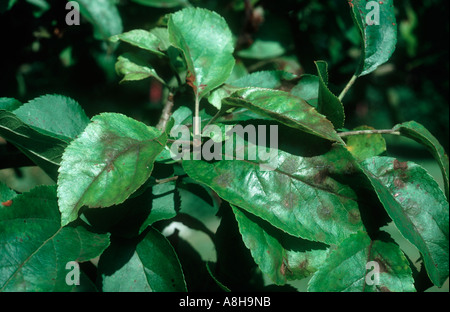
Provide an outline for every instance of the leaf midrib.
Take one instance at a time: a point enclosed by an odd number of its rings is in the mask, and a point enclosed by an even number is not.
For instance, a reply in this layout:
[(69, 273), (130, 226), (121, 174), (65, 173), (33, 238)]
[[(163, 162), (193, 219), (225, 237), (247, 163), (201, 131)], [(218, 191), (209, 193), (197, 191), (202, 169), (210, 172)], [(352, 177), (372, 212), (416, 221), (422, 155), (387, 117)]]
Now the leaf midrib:
[[(124, 150), (115, 155), (112, 159), (107, 161), (104, 166), (99, 173), (93, 178), (89, 184), (85, 189), (79, 199), (73, 207), (70, 212), (70, 216), (71, 215), (78, 209), (80, 204), (87, 192), (90, 188), (97, 180), (107, 169), (111, 163), (113, 163), (120, 157), (124, 155), (129, 151), (134, 148), (139, 152), (141, 146), (154, 141), (158, 142), (161, 146), (165, 146), (158, 140), (161, 137), (155, 137), (155, 138), (137, 142), (132, 144)], [(135, 176), (137, 172), (135, 171), (132, 176)], [(138, 156), (135, 161), (138, 162), (139, 158)]]

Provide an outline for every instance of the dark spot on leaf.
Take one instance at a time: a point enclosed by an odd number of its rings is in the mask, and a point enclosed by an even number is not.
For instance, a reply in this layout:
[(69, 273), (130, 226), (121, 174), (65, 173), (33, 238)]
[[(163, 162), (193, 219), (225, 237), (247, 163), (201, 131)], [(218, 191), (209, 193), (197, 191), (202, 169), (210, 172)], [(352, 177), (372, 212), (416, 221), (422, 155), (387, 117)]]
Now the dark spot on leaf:
[(322, 205), (317, 208), (317, 210), (318, 216), (323, 220), (328, 220), (332, 218), (333, 214), (333, 207), (325, 206), (326, 205)]
[(358, 209), (354, 209), (348, 212), (348, 221), (352, 224), (356, 224), (360, 223), (361, 219), (361, 217), (360, 213)]
[(229, 113), (231, 114), (228, 114), (222, 117), (226, 120), (231, 120), (233, 118), (234, 114), (233, 113)]
[(380, 291), (383, 292), (391, 292), (386, 286), (382, 286), (381, 288), (380, 286)]
[(300, 263), (298, 267), (301, 271), (306, 271), (309, 263), (308, 259), (306, 259)]
[(108, 164), (106, 168), (106, 170), (108, 173), (114, 170), (115, 168), (113, 163), (112, 162)]
[(287, 263), (287, 259), (283, 258), (283, 259), (280, 269), (280, 273), (284, 276), (286, 276), (286, 273), (289, 273), (291, 275), (293, 274), (291, 270), (289, 268)]
[(391, 271), (389, 263), (383, 258), (380, 256), (376, 256), (374, 260), (379, 264), (380, 268), (380, 273), (387, 273)]
[(395, 178), (397, 179), (394, 179), (394, 185), (398, 188), (403, 188), (405, 187), (405, 183), (399, 178)]
[(289, 192), (285, 197), (282, 202), (283, 207), (288, 208), (286, 209), (292, 210), (298, 203), (298, 195), (292, 192)]
[(320, 171), (314, 176), (314, 183), (317, 184), (322, 184), (324, 182), (328, 175), (328, 169), (324, 169)]
[(396, 159), (395, 159), (393, 164), (394, 166), (394, 170), (406, 170), (408, 169), (408, 165), (407, 162), (401, 162)]
[(234, 177), (230, 172), (226, 172), (218, 176), (214, 179), (214, 182), (218, 185), (222, 187), (228, 187), (230, 183)]

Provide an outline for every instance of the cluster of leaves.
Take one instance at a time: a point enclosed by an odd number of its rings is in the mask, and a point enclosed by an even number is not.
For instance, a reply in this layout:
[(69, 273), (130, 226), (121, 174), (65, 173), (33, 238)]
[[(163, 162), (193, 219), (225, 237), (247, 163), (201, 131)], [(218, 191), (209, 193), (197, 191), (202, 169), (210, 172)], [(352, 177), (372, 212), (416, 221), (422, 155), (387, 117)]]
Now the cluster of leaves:
[[(361, 61), (347, 88), (338, 97), (330, 91), (326, 61), (316, 61), (317, 75), (307, 74), (299, 76), (283, 71), (264, 71), (248, 73), (245, 67), (235, 61), (235, 40), (224, 18), (211, 10), (189, 7), (166, 16), (158, 27), (149, 30), (141, 29), (115, 34), (89, 11), (89, 2), (80, 0), (85, 17), (90, 17), (98, 36), (108, 37), (111, 43), (123, 42), (131, 44), (170, 67), (172, 75), (160, 75), (156, 66), (130, 53), (118, 57), (116, 69), (126, 82), (153, 77), (170, 91), (160, 124), (155, 128), (119, 113), (102, 113), (89, 119), (75, 100), (59, 95), (44, 95), (25, 104), (11, 98), (0, 99), (0, 135), (20, 150), (57, 182), (57, 186), (41, 186), (21, 195), (0, 184), (0, 238), (1, 242), (0, 291), (69, 291), (80, 286), (66, 284), (66, 262), (75, 261), (82, 263), (101, 257), (93, 277), (82, 274), (81, 288), (108, 291), (178, 291), (218, 288), (224, 290), (263, 289), (262, 273), (278, 286), (309, 277), (309, 291), (414, 291), (421, 288), (420, 279), (426, 274), (434, 285), (441, 287), (448, 277), (449, 239), (449, 167), (448, 158), (438, 140), (420, 124), (413, 121), (399, 124), (385, 132), (413, 139), (427, 147), (441, 168), (445, 190), (419, 165), (385, 156), (387, 148), (383, 136), (372, 128), (344, 129), (345, 115), (342, 100), (351, 85), (358, 77), (369, 74), (389, 59), (396, 47), (397, 29), (392, 0), (384, 1), (380, 8), (381, 25), (373, 28), (365, 23), (370, 10), (362, 0), (352, 0), (350, 11), (362, 39)], [(278, 125), (280, 134), (274, 171), (261, 170), (267, 159), (201, 160), (173, 160), (170, 150), (179, 137), (172, 137), (172, 130), (184, 125), (192, 130), (190, 140), (201, 133), (204, 145), (236, 139), (232, 136), (198, 132), (208, 124), (222, 129), (239, 124)], [(176, 233), (167, 238), (160, 233), (171, 221), (179, 221), (208, 235), (214, 243), (218, 262), (206, 264), (192, 256), (191, 250)], [(418, 273), (398, 245), (382, 229), (390, 220), (420, 252), (424, 263)], [(204, 225), (195, 210), (205, 209), (214, 210), (221, 218), (220, 227), (214, 232)], [(182, 105), (171, 114), (174, 96), (185, 88), (193, 91), (193, 105)], [(366, 283), (367, 263), (376, 261), (381, 269), (379, 284)], [(156, 6), (190, 6), (187, 1), (135, 0), (142, 4)], [(265, 41), (255, 42), (251, 47), (237, 51), (240, 56), (261, 55)], [(212, 115), (202, 105), (216, 107)], [(245, 154), (254, 142), (246, 142)]]

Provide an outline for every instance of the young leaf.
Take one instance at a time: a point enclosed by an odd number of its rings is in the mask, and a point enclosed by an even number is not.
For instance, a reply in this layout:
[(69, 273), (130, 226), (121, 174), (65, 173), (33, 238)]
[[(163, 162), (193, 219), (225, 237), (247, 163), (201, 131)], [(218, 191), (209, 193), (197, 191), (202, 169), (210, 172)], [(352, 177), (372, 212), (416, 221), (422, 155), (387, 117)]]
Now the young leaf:
[(444, 148), (434, 136), (422, 125), (414, 121), (398, 124), (392, 130), (398, 130), (402, 135), (412, 139), (419, 143), (424, 145), (431, 153), (436, 160), (442, 172), (447, 200), (449, 199), (449, 160)]
[(291, 73), (286, 72), (277, 70), (279, 71), (261, 71), (252, 73), (228, 83), (235, 87), (244, 88), (253, 87), (271, 89), (275, 89), (281, 86), (283, 81), (294, 80), (297, 76)]
[(147, 65), (142, 65), (138, 64), (139, 60), (133, 59), (131, 55), (123, 55), (118, 57), (118, 60), (115, 65), (116, 72), (120, 75), (124, 75), (124, 76), (120, 83), (127, 81), (133, 81), (142, 80), (151, 77), (153, 77), (162, 83), (165, 84), (165, 83), (158, 75), (155, 70)]
[(2, 256), (0, 260), (0, 291), (73, 291), (76, 285), (68, 285), (65, 278), (69, 272), (66, 268), (68, 261), (84, 262), (99, 256), (109, 244), (109, 235), (93, 233), (82, 226), (61, 227), (61, 218), (58, 208), (55, 186), (40, 186), (28, 192), (17, 196), (9, 207), (0, 206), (0, 252)]
[(317, 108), (318, 112), (326, 116), (333, 124), (336, 129), (342, 128), (344, 126), (345, 118), (344, 108), (341, 102), (328, 88), (328, 64), (322, 60), (315, 62), (318, 73), (319, 81), (318, 106)]
[[(164, 41), (153, 32), (141, 29), (135, 29), (118, 35), (116, 35), (110, 38), (110, 41), (115, 42), (120, 40), (140, 48), (151, 52), (157, 55), (163, 56), (166, 55), (162, 52), (167, 45), (163, 42)], [(167, 38), (166, 40), (168, 41), (168, 36), (167, 29), (161, 28), (165, 31)], [(163, 34), (160, 30), (158, 34)]]
[(112, 36), (122, 33), (123, 29), (122, 20), (118, 10), (114, 1), (108, 0), (74, 0), (79, 3), (80, 7), (81, 14), (93, 25), (94, 29), (94, 34), (95, 38), (102, 40), (106, 40)]
[(366, 75), (374, 71), (381, 65), (387, 62), (393, 53), (395, 49), (397, 41), (397, 27), (395, 15), (395, 9), (393, 4), (393, 0), (376, 1), (358, 0), (349, 1), (352, 13), (352, 16), (356, 26), (359, 30), (362, 38), (362, 54), (359, 67), (354, 76), (361, 76)]
[(14, 113), (4, 110), (0, 110), (0, 135), (9, 142), (14, 145), (20, 150), (36, 164), (42, 168), (52, 179), (56, 181), (58, 174), (58, 169), (64, 149), (67, 147), (67, 142), (61, 139), (44, 134), (32, 128), (20, 120)]
[(57, 95), (45, 95), (34, 99), (13, 111), (16, 116), (26, 124), (32, 127), (42, 133), (50, 135), (57, 138), (61, 138), (69, 142), (80, 134), (89, 123), (89, 119), (80, 105), (74, 100), (68, 97)]
[(231, 74), (235, 61), (233, 56), (234, 46), (231, 32), (225, 20), (216, 13), (204, 9), (194, 8), (187, 8), (170, 15), (168, 26), (169, 34), (171, 43), (183, 53), (189, 73), (187, 79), (189, 84), (194, 89), (194, 93), (200, 98), (226, 81)]
[(311, 106), (301, 99), (286, 92), (282, 91), (254, 88), (249, 88), (236, 91), (232, 96), (223, 100), (223, 103), (232, 106), (238, 106), (247, 108), (263, 116), (270, 117), (288, 126), (323, 138), (331, 141), (342, 142), (342, 140), (337, 134), (331, 122), (324, 116), (320, 114)]
[(77, 218), (78, 212), (83, 205), (90, 207), (106, 207), (123, 202), (143, 184), (149, 177), (153, 169), (153, 165), (156, 157), (163, 149), (167, 139), (167, 135), (153, 128), (148, 127), (144, 124), (120, 114), (105, 113), (94, 117), (83, 133), (66, 148), (59, 171), (58, 188), (59, 207), (62, 214), (62, 224), (65, 225)]
[(278, 230), (260, 219), (232, 206), (232, 208), (238, 223), (240, 232), (246, 247), (250, 249), (252, 256), (263, 273), (267, 274), (274, 283), (278, 285), (284, 285), (287, 280), (292, 280), (301, 279), (307, 277), (316, 271), (326, 258), (328, 251), (324, 246), (293, 237)]
[(98, 269), (101, 277), (102, 290), (106, 292), (116, 292), (120, 291), (131, 292), (159, 292), (186, 291), (186, 286), (181, 266), (175, 252), (170, 244), (164, 236), (153, 228), (149, 228), (149, 230), (142, 239), (138, 241), (132, 240), (119, 240), (113, 241), (110, 248), (105, 251), (100, 260)]
[[(367, 233), (361, 232), (351, 236), (340, 244), (337, 249), (333, 250), (324, 263), (311, 279), (309, 283), (308, 291), (313, 292), (415, 292), (414, 283), (408, 261), (396, 244), (377, 241), (371, 241)], [(373, 261), (378, 264), (379, 272), (371, 271), (365, 268)], [(378, 277), (373, 277), (376, 273)]]
[(440, 288), (449, 275), (449, 214), (448, 203), (437, 183), (422, 167), (410, 162), (401, 162), (396, 159), (385, 157), (374, 157), (365, 161), (361, 164), (374, 189), (387, 212), (403, 236), (416, 246), (422, 254), (427, 272), (432, 282)]
[(356, 195), (351, 188), (335, 180), (335, 176), (344, 175), (352, 168), (353, 157), (339, 144), (329, 152), (321, 156), (311, 157), (301, 157), (292, 155), (279, 150), (276, 159), (275, 169), (271, 171), (262, 171), (260, 167), (264, 162), (257, 155), (255, 160), (250, 160), (247, 154), (243, 159), (223, 160), (212, 163), (196, 160), (183, 160), (183, 168), (190, 177), (210, 187), (223, 199), (267, 221), (276, 227), (293, 236), (329, 244), (337, 244), (351, 234), (363, 229)]

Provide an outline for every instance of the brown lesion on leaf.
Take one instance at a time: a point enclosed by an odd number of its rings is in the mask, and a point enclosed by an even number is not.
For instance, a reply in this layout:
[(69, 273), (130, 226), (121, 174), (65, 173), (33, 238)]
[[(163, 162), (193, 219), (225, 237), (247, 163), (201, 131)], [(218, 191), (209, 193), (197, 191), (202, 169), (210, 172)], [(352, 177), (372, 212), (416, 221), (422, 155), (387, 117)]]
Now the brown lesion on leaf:
[(406, 170), (408, 169), (408, 165), (407, 162), (401, 162), (396, 159), (395, 159), (393, 163), (393, 166), (394, 170)]
[(280, 269), (280, 273), (284, 276), (286, 276), (286, 274), (293, 275), (293, 273), (290, 269), (288, 264), (288, 260), (287, 259), (283, 257), (283, 261), (282, 261)]
[(214, 179), (214, 182), (221, 187), (228, 187), (231, 183), (231, 182), (234, 177), (234, 175), (233, 174), (229, 172), (226, 172), (221, 174)]
[(303, 274), (305, 273), (309, 273), (308, 267), (309, 263), (308, 259), (303, 260), (298, 266), (298, 268)]
[(379, 265), (380, 269), (380, 273), (389, 273), (391, 271), (391, 267), (389, 263), (384, 258), (379, 255), (374, 259)]
[(114, 170), (115, 168), (113, 162), (109, 162), (108, 164), (107, 162), (106, 168), (106, 172), (108, 172), (108, 173)]
[(317, 208), (317, 212), (320, 219), (324, 220), (328, 220), (332, 218), (334, 213), (334, 211), (333, 207), (325, 205), (321, 205)]
[(289, 192), (284, 198), (282, 201), (283, 208), (284, 207), (288, 209), (291, 210), (298, 204), (298, 195), (292, 192)]
[(348, 212), (348, 221), (352, 224), (359, 224), (361, 222), (361, 218), (360, 211), (357, 209), (353, 209)]
[(381, 291), (379, 292), (391, 292), (391, 290), (385, 286), (382, 286), (380, 287), (377, 288)]
[(319, 171), (319, 172), (314, 175), (313, 179), (315, 184), (318, 185), (323, 184), (323, 183), (326, 179), (327, 178), (329, 173), (328, 168), (326, 168)]
[(394, 183), (395, 187), (400, 188), (400, 189), (405, 187), (406, 186), (404, 182), (401, 180), (403, 179), (397, 178), (395, 180), (394, 178)]

